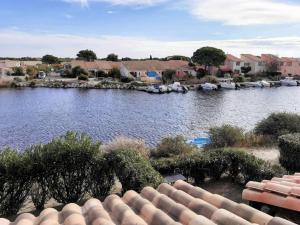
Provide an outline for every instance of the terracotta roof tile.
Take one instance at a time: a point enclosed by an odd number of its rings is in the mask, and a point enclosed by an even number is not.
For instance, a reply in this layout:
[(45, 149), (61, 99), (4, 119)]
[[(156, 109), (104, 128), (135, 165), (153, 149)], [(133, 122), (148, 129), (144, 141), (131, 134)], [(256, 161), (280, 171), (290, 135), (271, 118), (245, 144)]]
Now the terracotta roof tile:
[[(134, 191), (127, 191), (122, 198), (116, 195), (111, 195), (106, 198), (103, 203), (96, 199), (90, 199), (81, 207), (76, 204), (67, 204), (60, 212), (51, 208), (43, 210), (38, 217), (26, 213), (18, 216), (16, 220), (12, 223), (5, 219), (0, 219), (0, 225), (218, 225), (252, 225), (256, 224), (263, 225), (295, 225), (295, 224), (280, 218), (274, 218), (245, 204), (239, 204), (219, 195), (212, 194), (200, 188), (191, 185), (182, 181), (177, 181), (174, 186), (163, 184), (159, 186), (156, 190), (150, 187), (144, 188), (140, 194)], [(264, 192), (245, 189), (245, 196), (258, 195)], [(287, 204), (292, 205), (297, 204), (294, 198), (289, 197)], [(295, 190), (291, 187), (292, 192)], [(273, 194), (268, 192), (267, 194)]]
[(244, 200), (252, 201), (257, 202), (263, 203), (300, 212), (300, 194), (299, 177), (297, 173), (294, 175), (287, 175), (281, 178), (274, 178), (270, 181), (265, 180), (260, 183), (254, 182), (250, 182), (247, 184), (242, 196)]

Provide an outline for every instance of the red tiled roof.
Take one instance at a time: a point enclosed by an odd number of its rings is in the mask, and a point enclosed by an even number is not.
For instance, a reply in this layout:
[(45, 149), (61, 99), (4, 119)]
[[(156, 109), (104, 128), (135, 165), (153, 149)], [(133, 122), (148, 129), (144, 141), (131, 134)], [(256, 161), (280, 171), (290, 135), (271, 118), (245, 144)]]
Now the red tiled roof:
[(262, 60), (259, 56), (255, 56), (250, 54), (241, 54), (241, 57), (243, 61), (247, 61), (247, 59), (253, 61), (257, 62), (261, 62)]
[(246, 188), (243, 192), (243, 199), (245, 200), (263, 203), (300, 212), (300, 173), (295, 173), (297, 174), (284, 176), (281, 178), (276, 178), (276, 177), (269, 181), (265, 180), (261, 182), (256, 182), (250, 181), (252, 182), (247, 183)]
[(29, 213), (18, 216), (14, 223), (10, 223), (7, 219), (0, 219), (0, 225), (149, 225), (218, 225), (252, 225), (256, 224), (263, 225), (297, 225), (293, 223), (277, 217), (273, 217), (244, 204), (239, 204), (221, 196), (206, 191), (198, 187), (195, 187), (183, 181), (177, 181), (173, 187), (167, 184), (160, 185), (157, 190), (150, 187), (144, 188), (140, 194), (133, 191), (129, 191), (121, 198), (116, 195), (109, 195), (102, 204), (98, 199), (91, 199), (85, 203), (83, 207), (77, 205), (72, 203), (65, 206), (61, 212), (51, 208), (43, 210), (37, 218)]
[(177, 70), (183, 67), (184, 67), (188, 66), (189, 62), (181, 60), (171, 60), (167, 61), (153, 60), (147, 60), (143, 61), (125, 61), (121, 63), (130, 71), (149, 71), (151, 70), (156, 71), (173, 70)]
[[(121, 63), (120, 62), (116, 62), (100, 60), (91, 61), (91, 62), (80, 60), (72, 60), (70, 63), (72, 66), (73, 67), (79, 66), (84, 69), (89, 70), (101, 70), (108, 71), (114, 68), (120, 68)], [(67, 64), (69, 64), (68, 62)]]
[(230, 54), (227, 54), (226, 57), (227, 60), (235, 62), (240, 62), (241, 60), (241, 59)]

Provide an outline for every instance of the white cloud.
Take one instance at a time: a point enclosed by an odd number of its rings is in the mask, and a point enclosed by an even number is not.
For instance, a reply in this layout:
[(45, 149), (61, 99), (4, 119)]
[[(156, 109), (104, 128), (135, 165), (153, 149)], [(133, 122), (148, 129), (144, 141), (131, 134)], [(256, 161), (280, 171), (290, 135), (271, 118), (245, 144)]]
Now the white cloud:
[(151, 6), (156, 5), (167, 1), (169, 0), (63, 0), (63, 1), (71, 3), (80, 3), (82, 7), (86, 7), (90, 4), (88, 3), (97, 2), (105, 2), (114, 5), (121, 5), (139, 7)]
[(201, 19), (221, 22), (227, 25), (248, 25), (271, 24), (299, 23), (300, 17), (300, 3), (291, 3), (291, 1), (275, 0), (205, 0), (187, 0), (185, 2), (188, 10), (194, 15)]
[(74, 17), (70, 14), (64, 14), (64, 17), (67, 19), (72, 19)]
[(45, 54), (53, 54), (62, 57), (74, 57), (79, 50), (84, 49), (92, 49), (97, 53), (98, 57), (103, 57), (112, 52), (116, 53), (121, 57), (126, 57), (139, 58), (148, 57), (150, 54), (157, 57), (164, 57), (170, 55), (180, 54), (182, 55), (191, 56), (196, 49), (205, 46), (214, 46), (222, 49), (227, 53), (231, 53), (238, 56), (241, 53), (250, 53), (254, 54), (269, 53), (286, 56), (300, 57), (300, 36), (290, 37), (266, 38), (243, 39), (227, 40), (213, 40), (191, 41), (165, 41), (157, 40), (141, 37), (106, 36), (92, 37), (87, 37), (62, 34), (35, 34), (11, 30), (0, 30), (0, 56), (9, 56), (13, 57), (26, 56), (32, 56), (39, 57)]

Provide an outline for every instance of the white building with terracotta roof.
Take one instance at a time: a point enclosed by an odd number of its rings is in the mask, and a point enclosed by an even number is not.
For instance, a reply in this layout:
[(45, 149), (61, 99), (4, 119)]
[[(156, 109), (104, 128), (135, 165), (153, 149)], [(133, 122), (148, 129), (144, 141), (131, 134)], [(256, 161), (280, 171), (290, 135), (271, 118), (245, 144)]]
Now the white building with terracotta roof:
[(266, 67), (266, 62), (262, 60), (263, 59), (259, 56), (255, 56), (250, 54), (241, 54), (241, 59), (244, 63), (244, 66), (247, 67), (251, 67), (251, 71), (247, 74), (254, 75), (266, 72), (267, 68)]

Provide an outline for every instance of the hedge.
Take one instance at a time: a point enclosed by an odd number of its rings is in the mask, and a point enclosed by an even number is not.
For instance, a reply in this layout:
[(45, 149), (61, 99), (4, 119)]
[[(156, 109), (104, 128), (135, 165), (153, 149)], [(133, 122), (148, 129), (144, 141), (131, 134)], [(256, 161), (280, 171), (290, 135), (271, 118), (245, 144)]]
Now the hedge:
[(29, 193), (31, 186), (30, 174), (31, 172), (31, 165), (28, 157), (14, 150), (10, 149), (6, 149), (0, 153), (0, 203), (0, 214), (5, 215), (10, 215), (15, 214), (18, 212)]
[(288, 170), (295, 172), (300, 171), (300, 133), (296, 133), (294, 134), (290, 134), (279, 137), (280, 157), (280, 161), (281, 165), (285, 167)]
[(153, 160), (151, 162), (154, 168), (165, 175), (174, 173), (175, 169), (180, 172), (188, 178), (193, 178), (196, 184), (203, 182), (205, 178), (209, 178), (218, 179), (222, 176), (226, 176), (231, 178), (235, 182), (246, 184), (249, 180), (260, 181), (264, 179), (270, 179), (273, 177), (283, 175), (286, 171), (281, 166), (273, 165), (243, 151), (238, 149), (230, 148), (225, 149), (221, 149), (205, 151), (174, 158)]
[(255, 130), (256, 134), (267, 135), (274, 136), (272, 137), (277, 138), (280, 136), (291, 133), (300, 133), (300, 115), (292, 113), (273, 113), (268, 117), (260, 122), (256, 125)]
[(0, 152), (0, 216), (8, 216), (16, 214), (20, 209), (27, 197), (31, 197), (36, 208), (41, 210), (49, 199), (53, 198), (61, 203), (78, 202), (86, 196), (101, 198), (107, 196), (115, 183), (115, 177), (117, 176), (121, 182), (124, 191), (131, 189), (140, 191), (145, 185), (158, 186), (163, 180), (159, 173), (153, 169), (148, 160), (134, 150), (130, 149), (105, 153), (101, 149), (100, 143), (94, 143), (90, 137), (69, 131), (66, 135), (57, 138), (46, 144), (33, 146), (29, 148), (23, 153), (13, 150), (7, 149)]
[(163, 182), (161, 175), (152, 167), (148, 160), (144, 158), (141, 154), (135, 151), (131, 151), (130, 149), (122, 149), (111, 152), (109, 155), (109, 159), (110, 163), (114, 168), (117, 176), (122, 184), (122, 188), (123, 192), (130, 190), (134, 190), (139, 192), (146, 186), (151, 186), (155, 188)]

